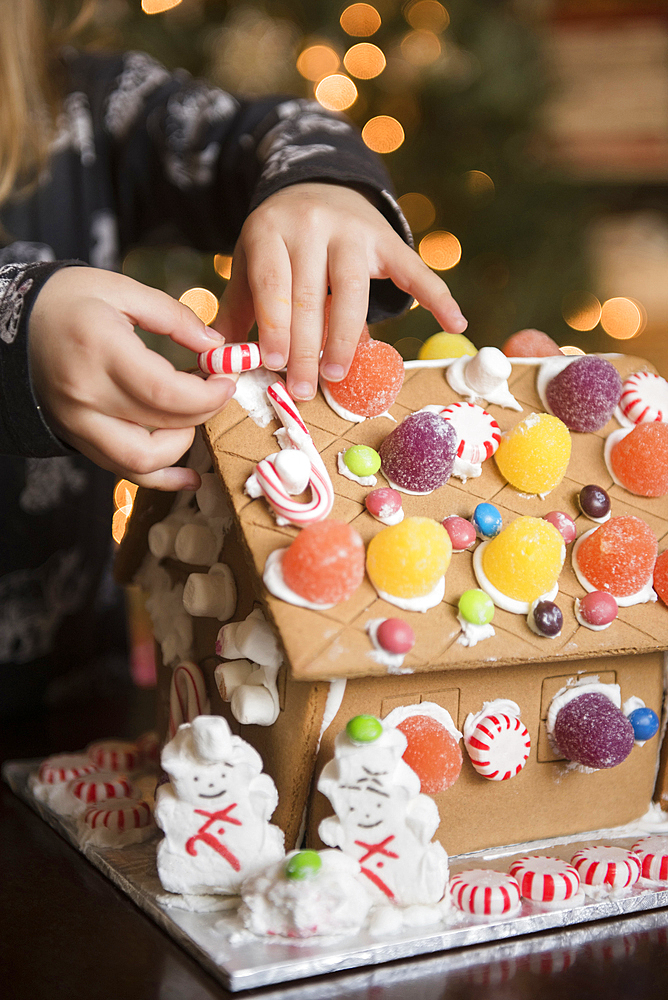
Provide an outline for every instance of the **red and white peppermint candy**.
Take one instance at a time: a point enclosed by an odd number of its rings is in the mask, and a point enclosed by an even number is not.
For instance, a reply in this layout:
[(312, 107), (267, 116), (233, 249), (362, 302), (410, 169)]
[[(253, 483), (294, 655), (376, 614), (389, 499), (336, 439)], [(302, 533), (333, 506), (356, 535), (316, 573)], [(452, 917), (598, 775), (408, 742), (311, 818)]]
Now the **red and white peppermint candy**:
[(127, 777), (110, 772), (98, 772), (70, 782), (69, 790), (76, 798), (85, 803), (96, 803), (109, 799), (132, 798), (134, 791), (133, 786)]
[(140, 755), (136, 743), (114, 740), (101, 740), (90, 744), (88, 748), (88, 754), (91, 760), (99, 770), (104, 771), (123, 772), (136, 769), (139, 764)]
[(668, 382), (660, 376), (646, 371), (640, 371), (629, 376), (623, 383), (619, 406), (622, 413), (633, 425), (643, 422), (668, 422)]
[(500, 442), (501, 432), (498, 423), (488, 412), (478, 405), (463, 401), (459, 401), (445, 407), (440, 411), (440, 415), (454, 425), (459, 441), (457, 451), (458, 457), (472, 464), (480, 464), (495, 453)]
[(103, 808), (97, 805), (87, 809), (84, 815), (84, 821), (92, 829), (104, 828), (120, 832), (148, 827), (152, 821), (150, 806), (141, 799), (121, 798), (104, 802)]
[(576, 896), (580, 890), (580, 876), (573, 866), (558, 858), (543, 856), (525, 856), (516, 860), (510, 867), (510, 873), (518, 882), (521, 894), (524, 898), (535, 902), (554, 903), (564, 902)]
[(259, 344), (251, 342), (249, 343), (231, 344), (209, 350), (198, 355), (198, 364), (201, 371), (206, 374), (224, 374), (241, 373), (259, 368), (262, 364), (261, 354)]
[(172, 675), (170, 687), (170, 700), (169, 733), (172, 739), (181, 724), (192, 722), (195, 717), (210, 713), (210, 705), (203, 673), (198, 665), (190, 661), (183, 661), (175, 667)]
[(657, 835), (645, 838), (638, 842), (632, 847), (632, 851), (637, 855), (641, 863), (641, 877), (654, 881), (668, 882), (668, 836), (661, 836)]
[(471, 732), (465, 731), (465, 745), (474, 768), (482, 777), (498, 781), (507, 780), (519, 774), (527, 762), (531, 747), (531, 740), (527, 729), (518, 716), (500, 713), (480, 716)]
[(71, 781), (76, 778), (90, 774), (98, 770), (87, 754), (62, 754), (52, 756), (43, 761), (39, 769), (38, 776), (40, 781), (46, 784), (57, 784)]
[(455, 906), (464, 912), (479, 916), (495, 916), (510, 915), (516, 913), (520, 907), (520, 888), (515, 878), (505, 873), (484, 869), (474, 869), (455, 875), (450, 882), (450, 896)]
[(639, 857), (631, 851), (619, 847), (595, 846), (577, 852), (571, 859), (571, 863), (577, 870), (583, 885), (590, 886), (608, 886), (612, 889), (628, 887), (636, 883), (641, 873), (641, 863)]

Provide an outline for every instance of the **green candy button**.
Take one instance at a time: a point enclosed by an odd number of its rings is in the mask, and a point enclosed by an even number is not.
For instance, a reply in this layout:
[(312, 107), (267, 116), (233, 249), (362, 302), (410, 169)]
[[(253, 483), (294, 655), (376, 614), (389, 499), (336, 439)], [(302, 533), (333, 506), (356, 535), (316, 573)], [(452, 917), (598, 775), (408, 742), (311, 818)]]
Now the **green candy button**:
[(346, 732), (349, 738), (352, 742), (360, 745), (374, 742), (380, 737), (383, 731), (381, 723), (375, 716), (369, 715), (358, 715), (350, 720), (346, 727)]
[(286, 862), (284, 871), (286, 878), (293, 880), (303, 880), (313, 877), (322, 868), (322, 861), (317, 851), (311, 850), (303, 850), (294, 855)]
[(490, 623), (494, 616), (494, 605), (492, 600), (484, 591), (477, 589), (470, 589), (463, 593), (460, 598), (458, 607), (461, 615), (467, 622), (478, 625), (484, 625)]
[(355, 445), (346, 450), (344, 454), (344, 461), (348, 469), (355, 475), (361, 477), (369, 476), (374, 474), (380, 469), (381, 463), (380, 455), (373, 448), (363, 445)]

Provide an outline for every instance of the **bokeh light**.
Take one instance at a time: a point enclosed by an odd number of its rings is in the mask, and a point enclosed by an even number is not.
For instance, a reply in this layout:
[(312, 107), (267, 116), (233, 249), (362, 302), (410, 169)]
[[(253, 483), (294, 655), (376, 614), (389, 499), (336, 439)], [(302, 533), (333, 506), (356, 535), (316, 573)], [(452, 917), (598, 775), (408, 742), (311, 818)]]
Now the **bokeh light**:
[(183, 1), (181, 0), (142, 0), (141, 5), (142, 10), (148, 14), (156, 14), (164, 12), (177, 6)]
[(445, 231), (435, 231), (428, 234), (419, 242), (419, 253), (424, 262), (434, 270), (449, 270), (458, 264), (461, 258), (462, 251), (460, 242), (452, 233)]
[(336, 111), (343, 111), (350, 107), (356, 101), (358, 94), (356, 86), (350, 78), (342, 74), (333, 74), (321, 80), (316, 87), (315, 94), (316, 99), (325, 109)]
[(340, 23), (343, 30), (351, 36), (366, 37), (374, 34), (381, 27), (381, 17), (378, 11), (371, 5), (364, 3), (357, 3), (351, 5), (344, 10), (340, 17)]
[(562, 315), (565, 321), (572, 329), (583, 332), (591, 331), (596, 327), (601, 318), (601, 304), (596, 296), (589, 292), (583, 291), (576, 291), (567, 294), (562, 301)]
[(418, 192), (410, 192), (399, 197), (398, 202), (413, 232), (420, 232), (429, 228), (436, 219), (436, 211), (434, 205), (428, 197)]
[(399, 353), (405, 361), (417, 359), (419, 351), (423, 343), (420, 339), (413, 337), (406, 337), (400, 339), (394, 343), (394, 347)]
[(367, 122), (362, 131), (362, 137), (366, 145), (375, 152), (385, 154), (392, 152), (401, 146), (405, 138), (404, 130), (401, 124), (391, 116), (382, 115), (371, 119)]
[(228, 255), (216, 254), (214, 257), (214, 268), (216, 272), (221, 278), (228, 279), (231, 277), (232, 263), (233, 257)]
[(571, 345), (567, 345), (560, 348), (560, 351), (563, 355), (570, 356), (584, 355), (586, 352), (578, 347)]
[(431, 31), (437, 33), (446, 29), (451, 21), (448, 12), (443, 5), (435, 0), (416, 0), (409, 4), (405, 14), (406, 20), (414, 29)]
[(199, 318), (203, 323), (208, 324), (213, 321), (217, 313), (219, 303), (216, 297), (210, 290), (200, 287), (190, 288), (180, 296), (179, 301), (189, 307)]
[(328, 45), (317, 44), (308, 47), (301, 52), (297, 60), (296, 66), (299, 73), (305, 78), (312, 81), (317, 81), (336, 72), (340, 64), (340, 58), (336, 51)]
[(606, 333), (615, 339), (626, 340), (637, 336), (642, 330), (644, 323), (643, 311), (639, 304), (629, 298), (623, 297), (613, 297), (604, 302), (601, 311), (601, 324)]
[(114, 490), (113, 497), (115, 509), (112, 519), (112, 536), (115, 542), (119, 544), (125, 533), (128, 519), (131, 513), (137, 489), (137, 485), (124, 479), (120, 479), (117, 483)]
[(386, 65), (385, 55), (379, 47), (371, 43), (363, 42), (352, 46), (346, 53), (343, 60), (345, 68), (351, 75), (361, 79), (373, 79), (382, 73)]
[(464, 175), (464, 182), (467, 192), (477, 198), (489, 198), (494, 196), (495, 190), (495, 186), (491, 177), (483, 171), (477, 170), (469, 170)]
[(441, 42), (435, 33), (431, 31), (419, 30), (410, 32), (401, 40), (401, 51), (404, 58), (411, 65), (417, 67), (425, 67), (435, 62), (441, 56)]

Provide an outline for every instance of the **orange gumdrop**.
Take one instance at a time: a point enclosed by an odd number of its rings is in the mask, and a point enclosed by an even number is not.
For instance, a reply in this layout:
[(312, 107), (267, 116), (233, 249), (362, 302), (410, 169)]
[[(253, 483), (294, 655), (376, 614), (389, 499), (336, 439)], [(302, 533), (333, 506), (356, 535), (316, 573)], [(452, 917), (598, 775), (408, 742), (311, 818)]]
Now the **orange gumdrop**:
[(431, 716), (418, 714), (399, 722), (396, 728), (403, 732), (409, 744), (402, 758), (416, 773), (420, 779), (422, 793), (433, 794), (443, 791), (452, 786), (459, 776), (462, 765), (462, 752), (457, 742), (444, 726)]
[(558, 345), (544, 332), (534, 329), (525, 329), (515, 333), (506, 340), (502, 347), (502, 352), (508, 357), (537, 357), (560, 356), (561, 351)]
[(654, 570), (653, 581), (653, 585), (654, 589), (663, 603), (668, 605), (668, 550), (664, 550), (657, 558)]
[(341, 382), (323, 382), (334, 401), (346, 410), (358, 416), (373, 417), (384, 413), (394, 402), (402, 386), (404, 378), (404, 366), (402, 357), (390, 344), (376, 340), (367, 340), (358, 344), (350, 369), (346, 377)]
[[(329, 323), (332, 299), (331, 293), (327, 295), (325, 303), (325, 319), (323, 335), (321, 346), (323, 350), (328, 337), (329, 329)], [(360, 343), (370, 340), (370, 332), (367, 324), (365, 321), (359, 340)]]
[(668, 495), (668, 424), (655, 422), (637, 424), (631, 431), (614, 445), (610, 452), (610, 463), (613, 474), (626, 489), (637, 495), (652, 497)]
[(363, 581), (365, 569), (365, 553), (364, 544), (359, 534), (347, 523), (331, 520), (325, 520), (308, 526), (302, 530), (284, 553), (282, 561), (282, 572), (285, 583), (297, 594), (309, 601), (318, 604), (337, 604), (351, 596)]
[(612, 518), (603, 524), (580, 543), (576, 558), (578, 567), (586, 579), (595, 589), (606, 591), (616, 597), (629, 597), (641, 591), (652, 578), (657, 552), (657, 539), (651, 528), (638, 517), (629, 515)]

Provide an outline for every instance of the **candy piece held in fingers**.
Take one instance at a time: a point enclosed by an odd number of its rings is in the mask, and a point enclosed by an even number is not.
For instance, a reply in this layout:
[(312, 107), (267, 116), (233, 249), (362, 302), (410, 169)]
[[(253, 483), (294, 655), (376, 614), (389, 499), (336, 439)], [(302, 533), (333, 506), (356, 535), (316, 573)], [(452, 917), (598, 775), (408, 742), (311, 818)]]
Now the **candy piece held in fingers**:
[(573, 899), (580, 891), (580, 878), (577, 871), (573, 866), (558, 858), (543, 856), (525, 856), (516, 860), (510, 867), (510, 873), (518, 882), (522, 896), (535, 902), (548, 903), (558, 903)]
[(455, 334), (442, 331), (429, 337), (421, 346), (418, 353), (418, 360), (433, 360), (466, 356), (472, 356), (477, 353), (477, 349), (470, 340), (462, 334)]
[(60, 754), (49, 757), (43, 761), (39, 769), (38, 776), (40, 781), (46, 784), (60, 784), (95, 772), (99, 769), (87, 754)]
[(576, 617), (580, 623), (591, 628), (601, 629), (609, 626), (618, 614), (618, 606), (614, 596), (604, 591), (594, 591), (589, 593), (582, 598), (576, 599)]
[(457, 741), (444, 725), (431, 715), (418, 713), (408, 717), (397, 723), (396, 728), (403, 732), (407, 739), (407, 748), (403, 755), (404, 760), (416, 773), (420, 779), (422, 793), (432, 795), (444, 791), (455, 783), (460, 774), (463, 761), (462, 752)]
[(502, 594), (516, 601), (530, 603), (551, 592), (554, 588), (563, 564), (565, 549), (563, 538), (555, 527), (541, 518), (523, 517), (517, 518), (487, 544), (482, 555), (482, 568), (490, 584)]
[(442, 523), (450, 538), (452, 545), (453, 552), (462, 552), (472, 547), (475, 543), (477, 537), (475, 528), (472, 523), (457, 515), (451, 515), (445, 519)]
[(611, 507), (611, 502), (608, 493), (600, 486), (593, 484), (589, 484), (581, 488), (578, 498), (578, 503), (583, 514), (593, 520), (603, 520), (607, 518), (610, 513)]
[(455, 906), (461, 911), (478, 916), (511, 916), (519, 912), (521, 906), (519, 885), (511, 875), (488, 869), (474, 869), (459, 873), (452, 878), (450, 884), (450, 896)]
[(577, 870), (583, 886), (607, 887), (611, 890), (624, 888), (634, 885), (639, 879), (641, 872), (641, 862), (636, 854), (623, 848), (601, 845), (579, 850), (571, 859), (571, 863)]
[(365, 499), (365, 505), (370, 514), (382, 523), (389, 524), (399, 523), (404, 517), (401, 494), (397, 491), (389, 487), (381, 487), (370, 492)]
[(625, 488), (636, 495), (652, 497), (658, 497), (668, 495), (668, 423), (639, 423), (628, 433), (615, 442), (610, 449), (608, 456), (611, 472), (619, 483)]
[(432, 413), (424, 411), (410, 414), (384, 439), (379, 449), (383, 473), (392, 485), (409, 492), (427, 493), (443, 485), (452, 473), (457, 449), (457, 435), (453, 424)]
[(351, 596), (360, 585), (364, 576), (364, 545), (358, 533), (350, 525), (337, 521), (325, 520), (304, 528), (285, 551), (282, 560), (282, 573), (286, 584), (298, 595), (315, 604), (338, 604)]
[(490, 539), (496, 537), (501, 531), (503, 526), (502, 517), (499, 511), (494, 505), (485, 502), (477, 505), (472, 516), (472, 525), (479, 537), (483, 539)]
[(571, 517), (563, 512), (559, 511), (553, 511), (543, 515), (543, 519), (554, 525), (561, 534), (566, 544), (568, 544), (575, 540), (577, 533), (577, 529), (575, 523)]
[(585, 355), (575, 359), (549, 381), (545, 390), (547, 402), (552, 413), (563, 421), (567, 427), (576, 432), (595, 432), (604, 426), (612, 416), (619, 401), (622, 389), (621, 376), (609, 361), (592, 355)]
[(254, 370), (262, 366), (262, 360), (259, 344), (251, 342), (229, 344), (209, 350), (198, 355), (198, 364), (201, 371), (207, 374), (234, 374)]
[(528, 618), (528, 622), (533, 631), (548, 638), (555, 638), (560, 635), (563, 624), (563, 615), (560, 609), (554, 602), (546, 600), (540, 600), (532, 602)]
[(326, 400), (331, 400), (342, 410), (355, 416), (366, 418), (378, 416), (387, 411), (394, 402), (402, 386), (404, 378), (404, 368), (402, 356), (390, 345), (376, 340), (367, 340), (358, 344), (350, 369), (344, 379), (338, 382), (331, 382), (321, 379)]
[(371, 582), (380, 594), (408, 600), (427, 600), (442, 581), (450, 561), (452, 548), (448, 534), (441, 524), (428, 518), (414, 517), (405, 519), (399, 524), (382, 529), (369, 543), (367, 554), (367, 569)]
[(621, 411), (626, 420), (633, 424), (644, 422), (666, 422), (668, 418), (668, 382), (661, 376), (645, 371), (640, 371), (631, 375), (624, 380), (619, 405)]
[(586, 581), (588, 590), (601, 590), (609, 593), (619, 602), (641, 593), (651, 583), (657, 551), (657, 540), (651, 528), (640, 518), (630, 515), (612, 518), (581, 539), (573, 553), (574, 567), (579, 576)]
[(502, 346), (503, 353), (508, 357), (537, 357), (560, 356), (561, 350), (554, 340), (545, 333), (536, 329), (525, 329), (517, 332), (507, 339)]
[(641, 865), (641, 877), (653, 881), (668, 882), (668, 836), (657, 835), (644, 838), (632, 846), (633, 853), (637, 855)]
[(656, 592), (663, 603), (668, 605), (668, 550), (666, 550), (657, 557), (653, 574), (653, 586)]
[(569, 760), (593, 769), (602, 769), (614, 767), (620, 764), (629, 756), (634, 744), (633, 727), (629, 720), (607, 695), (599, 691), (588, 691), (574, 697), (563, 705), (557, 713), (552, 733), (552, 739), (559, 753)]
[(628, 718), (632, 725), (634, 731), (635, 741), (644, 742), (656, 735), (659, 729), (660, 721), (658, 715), (650, 708), (645, 706), (637, 708), (628, 714)]
[(545, 495), (557, 486), (565, 474), (571, 455), (571, 441), (568, 429), (562, 421), (553, 415), (532, 413), (502, 436), (495, 458), (499, 470), (512, 486), (523, 493)]
[(387, 618), (377, 628), (376, 635), (378, 642), (382, 648), (388, 652), (396, 654), (404, 654), (410, 651), (415, 644), (415, 633), (409, 624), (402, 619), (394, 618)]

